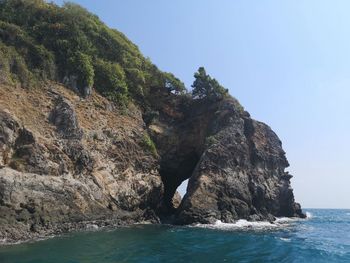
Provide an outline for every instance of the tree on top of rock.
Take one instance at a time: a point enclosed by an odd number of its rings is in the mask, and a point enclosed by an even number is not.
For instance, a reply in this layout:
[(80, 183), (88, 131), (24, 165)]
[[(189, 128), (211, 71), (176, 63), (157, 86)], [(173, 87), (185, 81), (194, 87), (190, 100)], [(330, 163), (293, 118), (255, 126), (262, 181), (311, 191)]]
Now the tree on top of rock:
[(192, 85), (193, 90), (192, 91), (192, 97), (195, 99), (205, 99), (203, 98), (218, 100), (222, 99), (228, 96), (228, 90), (219, 84), (217, 80), (210, 77), (206, 72), (204, 68), (205, 67), (200, 67), (196, 73), (194, 74), (195, 80), (193, 84)]

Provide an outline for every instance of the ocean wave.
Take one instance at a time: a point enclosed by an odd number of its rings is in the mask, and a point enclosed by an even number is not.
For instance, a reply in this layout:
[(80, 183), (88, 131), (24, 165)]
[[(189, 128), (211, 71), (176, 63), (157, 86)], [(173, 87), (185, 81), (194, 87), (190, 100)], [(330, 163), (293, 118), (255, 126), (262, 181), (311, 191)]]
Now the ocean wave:
[(225, 223), (219, 220), (218, 220), (213, 224), (196, 224), (195, 227), (205, 228), (209, 229), (230, 230), (246, 229), (263, 230), (282, 228), (288, 226), (297, 221), (302, 220), (299, 218), (294, 218), (282, 217), (280, 218), (276, 218), (276, 220), (272, 222), (264, 221), (248, 221), (244, 219), (237, 220), (236, 222), (232, 223)]
[(300, 218), (292, 217), (293, 218), (285, 217), (279, 217), (281, 218), (276, 218), (276, 221), (275, 219), (274, 223), (279, 224), (287, 224), (297, 221), (301, 220)]
[(9, 246), (22, 244), (31, 243), (35, 243), (35, 242), (47, 240), (56, 237), (55, 235), (49, 235), (47, 236), (42, 236), (36, 237), (32, 239), (27, 240), (11, 241), (6, 238), (0, 239), (0, 246)]
[(225, 223), (219, 220), (218, 220), (213, 224), (198, 224), (194, 226), (197, 227), (210, 229), (227, 230), (250, 229), (255, 229), (259, 230), (270, 229), (274, 229), (282, 226), (282, 224), (280, 223), (271, 222), (263, 221), (249, 221), (242, 219), (241, 219), (233, 223)]
[(314, 217), (312, 213), (310, 212), (306, 212), (306, 218), (309, 219), (313, 218)]
[(279, 225), (270, 222), (264, 221), (256, 222), (258, 221), (249, 221), (241, 219), (234, 223), (224, 223), (220, 221), (217, 221), (214, 225), (220, 228), (226, 228), (226, 227), (230, 228), (234, 227), (239, 228), (274, 228), (278, 226)]

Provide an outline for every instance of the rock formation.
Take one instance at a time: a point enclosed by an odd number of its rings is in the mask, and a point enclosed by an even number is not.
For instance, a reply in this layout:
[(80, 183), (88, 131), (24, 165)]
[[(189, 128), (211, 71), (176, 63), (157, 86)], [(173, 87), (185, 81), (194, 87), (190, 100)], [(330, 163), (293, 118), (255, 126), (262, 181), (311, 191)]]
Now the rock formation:
[[(299, 205), (295, 203), (290, 183), (291, 175), (284, 171), (288, 164), (280, 140), (268, 126), (250, 118), (249, 114), (241, 109), (233, 98), (216, 101), (196, 100), (187, 105), (170, 94), (169, 101), (162, 104), (155, 120), (144, 122), (141, 112), (136, 106), (126, 115), (121, 113), (107, 100), (95, 93), (87, 99), (83, 99), (63, 87), (57, 85), (37, 90), (31, 90), (2, 86), (0, 90), (0, 238), (8, 241), (23, 240), (84, 227), (85, 223), (92, 221), (101, 225), (114, 225), (146, 221), (156, 222), (164, 221), (178, 224), (211, 223), (217, 220), (231, 222), (240, 219), (273, 221), (276, 216), (304, 217)], [(175, 189), (186, 179), (190, 179), (187, 192), (182, 201)], [(148, 133), (157, 147), (157, 154), (149, 150), (143, 140)]]
[[(288, 165), (280, 140), (268, 126), (253, 119), (219, 82), (206, 73), (203, 66), (195, 74), (191, 94), (179, 79), (171, 73), (161, 71), (122, 33), (107, 26), (95, 15), (75, 4), (67, 3), (61, 6), (42, 0), (0, 0), (0, 240), (7, 242), (25, 240), (85, 227), (93, 221), (94, 225), (116, 225), (147, 221), (154, 223), (164, 222), (177, 224), (212, 223), (217, 220), (232, 222), (238, 219), (273, 221), (276, 216), (304, 217), (299, 204), (295, 203), (289, 175), (285, 170)], [(176, 189), (188, 178), (189, 182), (186, 195), (181, 199)]]
[(274, 216), (304, 217), (298, 204), (294, 202), (293, 194), (289, 181), (291, 177), (285, 169), (288, 165), (284, 152), (281, 147), (281, 142), (273, 131), (266, 125), (251, 119), (247, 114), (240, 115), (234, 105), (227, 101), (223, 101), (213, 112), (216, 116), (208, 125), (207, 146), (204, 150), (190, 178), (187, 192), (178, 211), (178, 222), (184, 224), (197, 222), (206, 223), (212, 223), (218, 220), (225, 222), (233, 222), (238, 219), (259, 220), (274, 220)]
[[(169, 211), (176, 214), (175, 222), (179, 224), (204, 223), (212, 223), (218, 220), (225, 222), (232, 222), (238, 219), (259, 220), (273, 221), (275, 217), (285, 216), (292, 217), (304, 217), (299, 205), (295, 203), (290, 183), (291, 175), (284, 170), (289, 165), (282, 147), (281, 142), (277, 136), (267, 125), (250, 118), (249, 114), (241, 109), (239, 104), (232, 98), (216, 102), (200, 101), (193, 104), (187, 111), (187, 115), (180, 118), (162, 121), (158, 122), (158, 130), (151, 124), (150, 129), (159, 131), (153, 133), (161, 155), (160, 171), (165, 188), (164, 199), (164, 205), (169, 207)], [(186, 179), (190, 179), (187, 190), (180, 206), (175, 212), (172, 208), (171, 199), (178, 186)]]

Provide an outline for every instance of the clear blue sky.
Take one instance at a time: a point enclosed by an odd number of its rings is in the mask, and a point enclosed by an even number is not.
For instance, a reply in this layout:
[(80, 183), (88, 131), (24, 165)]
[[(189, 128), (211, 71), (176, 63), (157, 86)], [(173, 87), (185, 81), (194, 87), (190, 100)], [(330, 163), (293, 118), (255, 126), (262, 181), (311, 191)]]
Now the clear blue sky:
[[(174, 1), (158, 0), (74, 0), (97, 15), (108, 25), (121, 31), (137, 44), (144, 55), (149, 57), (160, 69), (174, 73), (189, 87), (193, 80), (193, 74), (199, 66), (205, 66), (208, 73), (217, 79), (240, 101), (253, 117), (268, 124), (274, 129), (281, 139), (291, 165), (289, 170), (294, 176), (292, 183), (296, 197), (303, 207), (350, 208), (350, 179), (349, 175), (350, 153), (350, 1), (327, 0), (254, 0), (178, 0)], [(64, 1), (53, 1), (60, 4)]]

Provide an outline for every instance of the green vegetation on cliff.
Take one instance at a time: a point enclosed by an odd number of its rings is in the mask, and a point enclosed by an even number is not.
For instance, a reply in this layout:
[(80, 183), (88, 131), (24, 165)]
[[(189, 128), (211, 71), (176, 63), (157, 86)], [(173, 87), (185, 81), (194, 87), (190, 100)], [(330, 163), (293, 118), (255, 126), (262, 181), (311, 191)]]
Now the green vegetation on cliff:
[(150, 61), (142, 56), (137, 47), (132, 43), (121, 33), (116, 30), (108, 28), (99, 18), (76, 4), (67, 3), (60, 7), (52, 3), (48, 3), (42, 0), (0, 0), (0, 53), (1, 59), (0, 63), (1, 81), (20, 83), (23, 86), (28, 87), (32, 86), (38, 81), (52, 80), (65, 83), (83, 95), (87, 95), (93, 86), (99, 92), (120, 103), (124, 103), (131, 98), (141, 101), (146, 100), (152, 86), (162, 87), (166, 90), (181, 93), (185, 91), (184, 85), (171, 74), (159, 71)]
[(205, 67), (200, 67), (196, 73), (194, 74), (195, 80), (192, 86), (193, 87), (192, 96), (195, 98), (200, 98), (221, 99), (228, 96), (228, 90), (221, 86), (216, 79), (211, 78), (206, 72), (207, 71), (203, 68)]
[[(49, 81), (55, 81), (68, 86), (84, 97), (88, 96), (93, 89), (120, 105), (127, 105), (130, 100), (135, 101), (147, 111), (158, 110), (165, 104), (164, 98), (168, 94), (180, 95), (187, 94), (186, 98), (190, 98), (183, 83), (172, 74), (161, 71), (140, 53), (139, 49), (120, 32), (107, 26), (97, 17), (78, 5), (71, 3), (65, 3), (62, 7), (42, 0), (0, 0), (0, 83), (19, 85), (23, 87), (34, 87), (41, 83)], [(206, 73), (202, 66), (195, 75), (193, 86), (192, 98), (216, 100), (228, 97), (228, 91)]]

